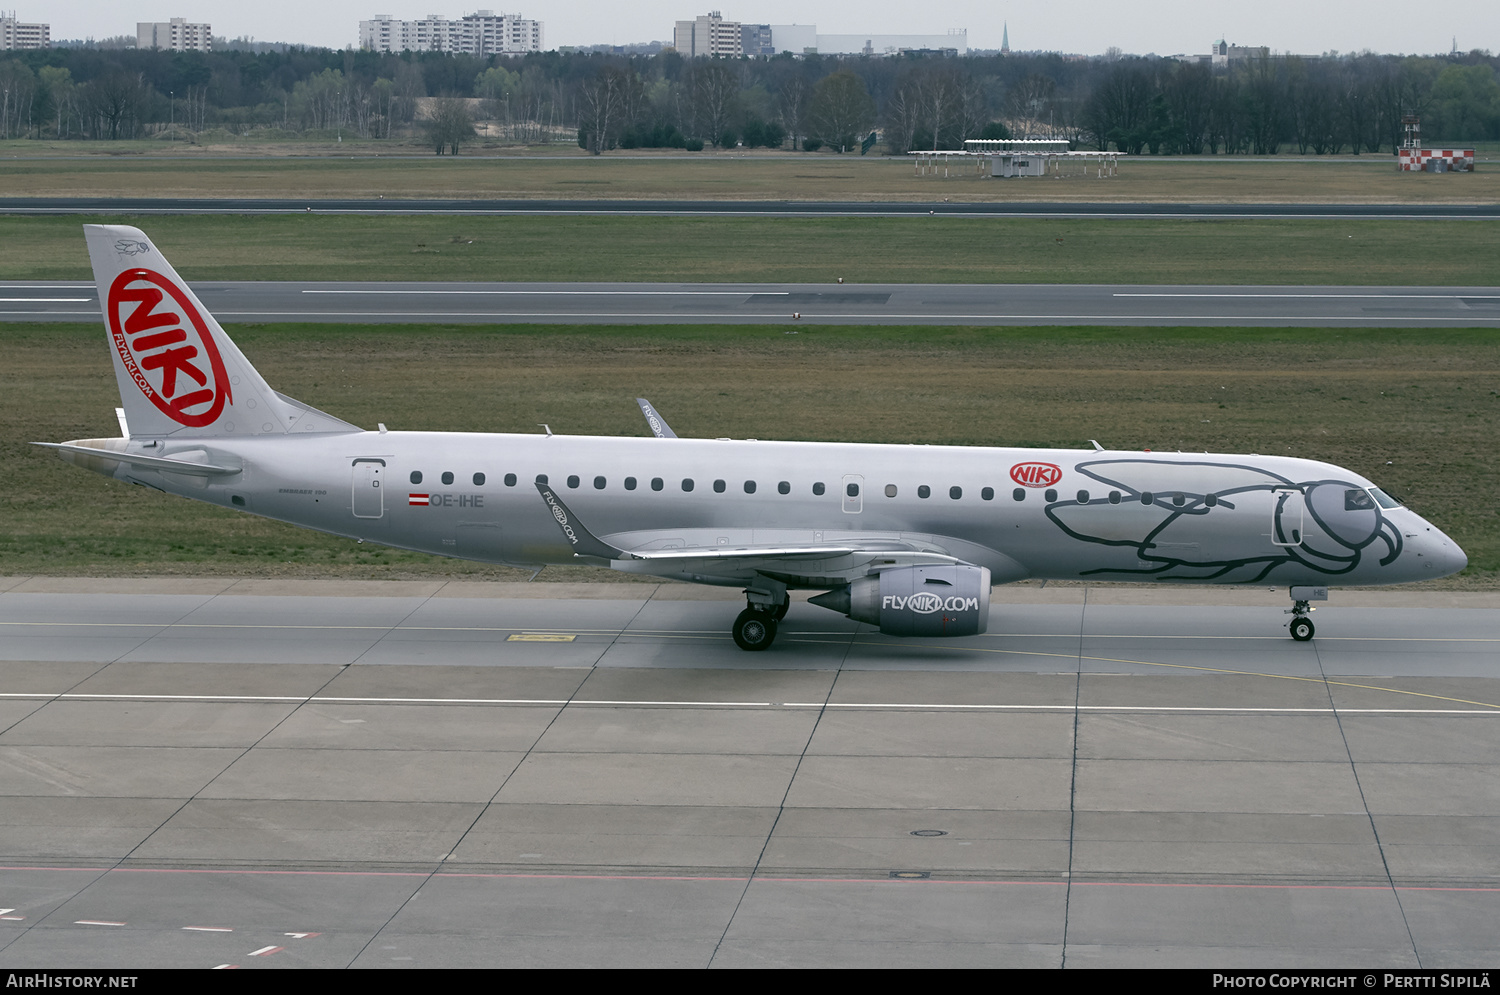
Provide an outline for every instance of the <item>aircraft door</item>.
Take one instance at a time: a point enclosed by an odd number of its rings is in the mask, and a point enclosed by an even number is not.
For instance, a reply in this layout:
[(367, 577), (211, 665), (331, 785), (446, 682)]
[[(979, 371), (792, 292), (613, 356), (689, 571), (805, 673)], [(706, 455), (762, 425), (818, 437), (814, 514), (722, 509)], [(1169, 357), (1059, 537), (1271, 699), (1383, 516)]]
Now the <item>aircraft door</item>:
[(385, 465), (383, 460), (373, 459), (360, 459), (353, 462), (352, 496), (351, 505), (354, 517), (369, 519), (380, 519), (383, 515), (382, 480), (384, 476)]
[(843, 486), (842, 509), (845, 514), (862, 514), (864, 476), (856, 474), (845, 474), (842, 479)]
[(1305, 518), (1305, 496), (1299, 488), (1274, 488), (1273, 519), (1271, 527), (1271, 538), (1274, 545), (1285, 547), (1299, 546), (1303, 543)]

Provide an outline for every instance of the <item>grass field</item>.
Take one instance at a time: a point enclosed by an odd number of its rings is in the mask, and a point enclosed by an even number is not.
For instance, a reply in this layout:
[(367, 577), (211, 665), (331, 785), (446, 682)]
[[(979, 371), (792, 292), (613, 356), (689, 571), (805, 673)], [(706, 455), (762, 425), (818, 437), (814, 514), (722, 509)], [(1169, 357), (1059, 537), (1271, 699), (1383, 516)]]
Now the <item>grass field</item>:
[(310, 215), (261, 216), (61, 217), (0, 217), (0, 280), (91, 278), (81, 222), (132, 223), (145, 230), (188, 280), (339, 280), (795, 282), (1031, 283), (1278, 284), (1500, 286), (1500, 262), (1494, 221), (975, 219), (923, 215), (911, 218), (824, 218), (548, 216), (484, 217)]
[(333, 146), (288, 146), (286, 151), (218, 147), (208, 150), (154, 143), (46, 143), (0, 142), (0, 189), (4, 196), (213, 197), (696, 199), (911, 201), (1080, 201), (1233, 203), (1493, 203), (1500, 198), (1500, 173), (1492, 153), (1466, 174), (1399, 173), (1391, 155), (1327, 158), (1271, 157), (1125, 158), (1116, 177), (1100, 179), (1075, 176), (996, 180), (967, 175), (918, 177), (909, 157), (727, 151), (702, 153), (620, 152), (594, 158), (563, 146), (528, 155), (509, 149), (479, 149), (457, 157), (423, 155), (416, 149), (369, 142), (336, 151)]
[[(632, 397), (649, 396), (682, 435), (956, 444), (1086, 446), (1090, 437), (1120, 449), (1284, 453), (1334, 462), (1370, 476), (1455, 537), (1470, 555), (1470, 569), (1442, 586), (1488, 587), (1500, 582), (1500, 466), (1493, 456), (1500, 431), (1500, 333), (1486, 330), (1008, 329), (827, 328), (788, 337), (778, 328), (706, 326), (583, 328), (405, 326), (397, 328), (277, 325), (232, 327), (234, 338), (277, 389), (357, 423), (407, 429), (535, 432), (541, 421), (563, 434), (646, 435)], [(304, 577), (517, 576), (516, 572), (358, 545), (124, 485), (71, 467), (27, 442), (114, 435), (118, 395), (100, 327), (91, 325), (0, 326), (6, 362), (0, 376), (0, 462), (8, 485), (0, 495), (0, 574), (231, 574)], [(574, 567), (543, 576), (609, 576)]]

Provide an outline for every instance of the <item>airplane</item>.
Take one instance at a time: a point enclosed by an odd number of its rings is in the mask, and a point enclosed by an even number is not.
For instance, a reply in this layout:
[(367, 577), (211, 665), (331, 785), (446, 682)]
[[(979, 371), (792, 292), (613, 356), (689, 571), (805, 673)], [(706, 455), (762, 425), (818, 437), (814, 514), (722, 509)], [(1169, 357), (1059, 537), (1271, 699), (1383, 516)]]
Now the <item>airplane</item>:
[(116, 479), (344, 537), (439, 555), (510, 565), (592, 564), (626, 573), (743, 589), (747, 604), (731, 627), (735, 643), (751, 652), (770, 648), (795, 590), (822, 591), (809, 602), (900, 637), (963, 637), (987, 631), (992, 586), (1027, 579), (1286, 585), (1292, 601), (1288, 631), (1298, 642), (1314, 638), (1310, 601), (1327, 601), (1327, 584), (1384, 585), (1440, 578), (1465, 568), (1467, 556), (1451, 538), (1357, 473), (1328, 463), (1278, 456), (1084, 450), (781, 442), (678, 438), (644, 398), (638, 400), (653, 438), (605, 438), (541, 434), (368, 431), (279, 393), (269, 386), (146, 235), (135, 227), (87, 225), (85, 232), (121, 397), (121, 437), (45, 444), (71, 463)]

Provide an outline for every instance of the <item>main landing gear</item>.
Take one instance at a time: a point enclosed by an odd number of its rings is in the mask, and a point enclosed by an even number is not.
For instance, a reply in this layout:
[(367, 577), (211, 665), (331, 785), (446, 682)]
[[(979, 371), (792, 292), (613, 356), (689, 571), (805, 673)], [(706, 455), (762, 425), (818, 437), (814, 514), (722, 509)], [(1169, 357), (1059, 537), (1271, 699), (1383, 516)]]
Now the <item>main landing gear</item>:
[(748, 651), (758, 651), (767, 649), (775, 639), (779, 621), (785, 617), (789, 609), (790, 601), (785, 585), (766, 577), (757, 577), (756, 582), (746, 590), (747, 606), (733, 622), (732, 633), (735, 643), (742, 649)]
[(775, 639), (778, 619), (774, 610), (760, 610), (752, 607), (744, 610), (734, 621), (732, 632), (735, 643), (742, 649), (748, 651), (758, 651), (767, 649)]

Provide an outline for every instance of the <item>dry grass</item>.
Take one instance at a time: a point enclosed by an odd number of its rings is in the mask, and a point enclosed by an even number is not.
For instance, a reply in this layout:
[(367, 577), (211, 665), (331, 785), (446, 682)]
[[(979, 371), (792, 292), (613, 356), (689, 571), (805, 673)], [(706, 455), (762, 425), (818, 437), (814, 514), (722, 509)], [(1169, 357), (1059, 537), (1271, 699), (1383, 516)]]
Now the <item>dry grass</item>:
[[(1122, 449), (1287, 453), (1330, 461), (1368, 475), (1452, 534), (1470, 554), (1471, 569), (1449, 586), (1488, 587), (1500, 582), (1500, 473), (1492, 442), (1500, 433), (1500, 333), (1486, 330), (823, 329), (794, 336), (758, 327), (507, 328), (274, 326), (235, 328), (236, 339), (276, 388), (360, 424), (388, 423), (392, 428), (532, 432), (539, 421), (564, 434), (645, 435), (633, 396), (649, 396), (684, 435), (990, 445), (1086, 445), (1090, 437)], [(8, 486), (1, 499), (0, 574), (234, 574), (361, 577), (449, 575), (514, 576), (511, 571), (370, 548), (129, 487), (77, 470), (24, 442), (113, 435), (117, 396), (101, 333), (93, 326), (5, 327), (6, 365), (0, 377), (0, 418), (8, 428), (0, 451)]]
[[(90, 272), (80, 221), (128, 222), (143, 227), (189, 280), (400, 280), (740, 282), (967, 283), (1048, 283), (1500, 286), (1500, 262), (1493, 221), (978, 219), (946, 217), (866, 218), (541, 216), (477, 217), (295, 215), (0, 218), (0, 279), (88, 279)], [(1412, 245), (1443, 245), (1443, 252), (1414, 251)]]
[(1114, 178), (1055, 177), (995, 180), (972, 176), (918, 177), (908, 157), (759, 152), (619, 152), (595, 158), (565, 147), (540, 150), (544, 155), (490, 147), (452, 158), (418, 154), (416, 149), (368, 142), (342, 149), (298, 145), (257, 150), (225, 146), (208, 150), (148, 143), (114, 146), (125, 155), (98, 155), (98, 143), (70, 143), (0, 142), (0, 186), (5, 196), (247, 198), (720, 199), (815, 201), (1076, 201), (1214, 203), (1493, 203), (1500, 199), (1500, 173), (1493, 156), (1483, 157), (1473, 174), (1398, 173), (1391, 156), (1246, 158), (1232, 157), (1126, 159)]

